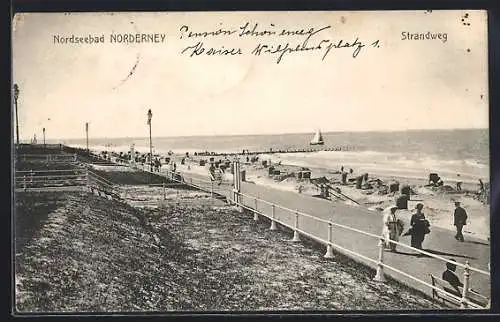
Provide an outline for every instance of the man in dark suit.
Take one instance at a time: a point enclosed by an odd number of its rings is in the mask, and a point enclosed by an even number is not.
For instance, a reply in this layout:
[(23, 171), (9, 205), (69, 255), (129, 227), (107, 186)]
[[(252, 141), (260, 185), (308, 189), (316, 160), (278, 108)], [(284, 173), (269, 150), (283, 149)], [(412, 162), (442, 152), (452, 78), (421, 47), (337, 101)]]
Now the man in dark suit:
[[(450, 289), (446, 288), (444, 289), (456, 295), (460, 295), (461, 297), (460, 291), (458, 287), (463, 287), (463, 285), (458, 278), (455, 273), (456, 269), (456, 265), (452, 263), (448, 262), (446, 264), (447, 269), (443, 272), (442, 277), (442, 279), (448, 282), (453, 288), (454, 289)], [(452, 261), (456, 261), (453, 258)]]
[(455, 204), (456, 207), (454, 213), (454, 225), (456, 226), (456, 230), (457, 232), (455, 236), (456, 239), (462, 242), (464, 241), (464, 238), (462, 232), (463, 226), (466, 225), (467, 218), (467, 214), (465, 210), (460, 206), (460, 202), (456, 201)]

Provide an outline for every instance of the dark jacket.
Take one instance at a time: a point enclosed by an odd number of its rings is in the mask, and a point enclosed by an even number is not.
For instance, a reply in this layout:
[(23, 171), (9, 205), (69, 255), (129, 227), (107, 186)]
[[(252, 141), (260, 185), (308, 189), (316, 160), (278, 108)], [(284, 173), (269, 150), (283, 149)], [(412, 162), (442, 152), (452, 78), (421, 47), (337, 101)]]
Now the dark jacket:
[(466, 211), (461, 207), (457, 207), (454, 212), (454, 225), (466, 225), (467, 215)]
[(463, 287), (463, 285), (455, 274), (455, 273), (447, 269), (442, 275), (442, 279), (448, 282), (453, 288), (454, 291), (456, 291), (451, 293), (459, 293), (459, 291), (458, 287)]

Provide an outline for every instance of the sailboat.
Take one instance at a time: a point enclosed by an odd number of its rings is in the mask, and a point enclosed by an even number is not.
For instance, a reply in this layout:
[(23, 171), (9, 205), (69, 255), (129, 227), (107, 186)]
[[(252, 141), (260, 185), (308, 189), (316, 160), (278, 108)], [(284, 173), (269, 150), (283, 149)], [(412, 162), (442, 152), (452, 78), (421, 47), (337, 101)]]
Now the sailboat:
[(324, 143), (324, 141), (320, 130), (318, 129), (315, 134), (313, 138), (310, 142), (310, 145), (323, 145)]

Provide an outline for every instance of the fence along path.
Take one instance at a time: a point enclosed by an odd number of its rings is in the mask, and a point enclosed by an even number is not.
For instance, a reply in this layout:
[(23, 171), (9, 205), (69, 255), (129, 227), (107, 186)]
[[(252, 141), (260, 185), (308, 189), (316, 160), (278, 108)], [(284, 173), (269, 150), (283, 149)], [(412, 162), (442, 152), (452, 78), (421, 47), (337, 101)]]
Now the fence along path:
[[(379, 245), (382, 229), (382, 218), (378, 213), (362, 208), (329, 201), (249, 183), (240, 182), (241, 189), (239, 205), (255, 213), (254, 218), (258, 220), (259, 214), (272, 219), (274, 214), (275, 221), (293, 230), (297, 222), (297, 236), (304, 235), (325, 245), (329, 244), (338, 251), (363, 264), (378, 270), (383, 276), (387, 275), (411, 287), (430, 295), (434, 289), (442, 294), (443, 290), (431, 284), (430, 274), (439, 277), (446, 268), (445, 264), (451, 258), (456, 258), (457, 274), (462, 282), (478, 293), (490, 298), (491, 281), (488, 266), (490, 259), (490, 247), (486, 241), (470, 238), (464, 243), (457, 242), (454, 238), (454, 232), (436, 227), (431, 227), (431, 231), (424, 242), (424, 252), (408, 246), (410, 238), (402, 237), (398, 245), (398, 253), (382, 251)], [(467, 290), (466, 299), (447, 292), (447, 295), (462, 303), (461, 307), (482, 308), (489, 303), (478, 304), (468, 299), (480, 298)], [(210, 189), (209, 183), (197, 174), (183, 174), (185, 181), (193, 183), (205, 190)], [(228, 199), (232, 199), (232, 187), (226, 182), (220, 186), (221, 191)], [(408, 218), (402, 218), (406, 220), (406, 228), (408, 228)], [(380, 260), (381, 254), (383, 261), (382, 266)], [(426, 256), (417, 257), (419, 253)]]
[[(329, 222), (333, 222), (331, 235), (333, 241), (337, 246), (354, 253), (347, 254), (372, 268), (378, 268), (378, 260), (380, 256), (380, 250), (378, 244), (382, 229), (382, 217), (376, 213), (359, 207), (355, 207), (301, 195), (292, 192), (282, 191), (243, 182), (241, 186), (242, 194), (241, 202), (244, 206), (249, 207), (267, 215), (272, 215), (272, 205), (275, 205), (275, 218), (293, 228), (297, 217), (294, 213), (299, 212), (298, 220), (298, 227), (304, 232), (324, 241), (328, 241), (329, 227)], [(469, 281), (469, 287), (490, 298), (490, 275), (487, 269), (490, 258), (490, 247), (483, 241), (476, 239), (470, 239), (464, 243), (460, 243), (455, 240), (452, 231), (432, 227), (430, 234), (425, 237), (424, 248), (430, 251), (421, 252), (407, 245), (409, 238), (402, 237), (398, 247), (398, 253), (384, 252), (383, 257), (384, 263), (395, 268), (385, 270), (386, 274), (406, 284), (429, 294), (432, 287), (429, 273), (439, 277), (445, 269), (445, 262), (452, 258), (456, 258), (458, 267), (457, 274), (463, 282), (466, 276), (460, 274), (460, 269), (465, 267), (464, 260), (470, 262)], [(419, 253), (424, 253), (425, 257), (415, 257)]]
[(118, 197), (116, 185), (105, 178), (86, 168), (78, 168), (66, 170), (43, 170), (15, 171), (15, 188), (17, 192), (28, 191), (59, 191), (82, 190), (88, 189), (114, 197)]

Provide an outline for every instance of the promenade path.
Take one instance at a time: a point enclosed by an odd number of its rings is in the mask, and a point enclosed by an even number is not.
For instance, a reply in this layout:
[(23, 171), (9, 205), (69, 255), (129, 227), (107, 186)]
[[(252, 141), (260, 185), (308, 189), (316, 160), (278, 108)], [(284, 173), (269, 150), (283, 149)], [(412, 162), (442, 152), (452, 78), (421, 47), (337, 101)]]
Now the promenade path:
[[(317, 217), (364, 231), (372, 234), (381, 235), (382, 229), (382, 217), (380, 213), (369, 210), (361, 206), (351, 206), (346, 204), (313, 197), (289, 191), (285, 191), (251, 183), (242, 182), (241, 189), (242, 193)], [(435, 227), (431, 225), (431, 233), (427, 235), (423, 244), (424, 250), (448, 259), (454, 258), (457, 262), (465, 264), (466, 259), (472, 267), (487, 271), (490, 260), (490, 246), (488, 241), (466, 236), (466, 242), (460, 242), (454, 239), (454, 231)], [(398, 246), (398, 251), (394, 253), (388, 251), (384, 252), (384, 263), (396, 268), (430, 284), (430, 274), (440, 277), (445, 269), (445, 263), (438, 259), (425, 256), (417, 258), (417, 252)], [(377, 239), (356, 232), (333, 226), (332, 242), (349, 250), (354, 251), (372, 259), (378, 259), (379, 248)], [(299, 229), (328, 241), (328, 224), (299, 215)], [(489, 276), (472, 271), (470, 271), (470, 288), (485, 296), (490, 297), (491, 282)], [(385, 274), (405, 284), (426, 294), (431, 295), (432, 291), (429, 287), (385, 267)], [(275, 207), (275, 218), (293, 227), (295, 220), (294, 214)], [(185, 180), (210, 189), (210, 184), (205, 181), (209, 178), (191, 173), (182, 173)], [(230, 198), (232, 186), (229, 182), (225, 182), (221, 185), (216, 187), (216, 192)], [(257, 202), (257, 208), (260, 212), (271, 215), (272, 211), (270, 205), (263, 202)], [(405, 221), (405, 232), (409, 226), (410, 212), (402, 211), (400, 218)], [(242, 201), (245, 206), (256, 208), (255, 199), (244, 197)], [(375, 263), (346, 254), (353, 259), (376, 269)], [(399, 241), (409, 245), (411, 238), (402, 236)], [(457, 267), (457, 274), (463, 282), (463, 268)]]

